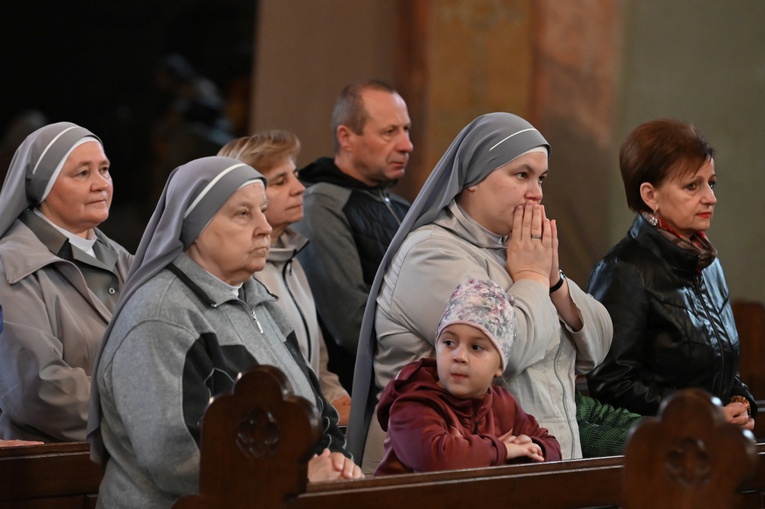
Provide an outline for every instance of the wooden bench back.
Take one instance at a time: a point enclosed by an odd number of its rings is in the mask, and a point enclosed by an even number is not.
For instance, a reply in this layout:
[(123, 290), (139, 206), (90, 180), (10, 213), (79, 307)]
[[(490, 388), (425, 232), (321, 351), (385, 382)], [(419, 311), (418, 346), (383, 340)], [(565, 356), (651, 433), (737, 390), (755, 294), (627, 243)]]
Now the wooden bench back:
[(697, 389), (689, 389), (672, 396), (663, 404), (658, 418), (647, 418), (632, 434), (625, 449), (625, 509), (694, 509), (705, 507), (724, 509), (734, 507), (737, 495), (754, 476), (758, 460), (754, 436), (735, 425), (727, 423), (720, 408), (714, 405), (708, 393)]
[(739, 336), (741, 349), (740, 372), (745, 381), (755, 393), (755, 397), (765, 399), (765, 373), (761, 368), (765, 360), (765, 303), (753, 300), (738, 299), (731, 302), (735, 321)]
[(765, 364), (765, 303), (758, 301), (738, 299), (731, 302), (740, 342), (740, 354), (739, 372), (742, 379), (749, 387), (756, 399), (765, 400), (765, 372), (762, 368)]

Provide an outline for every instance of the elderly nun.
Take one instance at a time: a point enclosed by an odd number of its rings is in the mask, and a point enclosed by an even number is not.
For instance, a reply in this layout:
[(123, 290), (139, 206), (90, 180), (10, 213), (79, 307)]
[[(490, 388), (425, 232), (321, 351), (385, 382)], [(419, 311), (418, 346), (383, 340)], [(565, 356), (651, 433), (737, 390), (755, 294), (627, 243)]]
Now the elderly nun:
[[(274, 365), (283, 371), (296, 394), (314, 402), (323, 416), (324, 434), (316, 455), (309, 465), (309, 480), (360, 477), (360, 469), (345, 455), (343, 434), (336, 425), (337, 414), (321, 395), (317, 379), (300, 354), (291, 325), (275, 304), (276, 298), (251, 275), (265, 266), (272, 230), (265, 218), (267, 180), (250, 166), (228, 157), (205, 157), (180, 166), (171, 174), (141, 241), (126, 286), (105, 337), (94, 380), (90, 432), (94, 458), (105, 463), (105, 476), (100, 488), (98, 505), (111, 508), (170, 507), (180, 496), (198, 492), (200, 421), (211, 396), (231, 389), (239, 374), (258, 364)], [(320, 463), (335, 465), (322, 471), (326, 477), (310, 477)]]
[(30, 134), (18, 148), (13, 158), (0, 194), (0, 300), (4, 313), (4, 327), (0, 336), (0, 438), (52, 442), (85, 440), (92, 370), (101, 340), (127, 275), (132, 255), (96, 228), (108, 217), (113, 191), (109, 162), (99, 138), (88, 130), (67, 121), (45, 126)]
[(555, 221), (547, 219), (542, 201), (542, 181), (548, 174), (549, 145), (540, 132), (522, 118), (509, 113), (490, 113), (477, 118), (462, 130), (431, 173), (389, 247), (377, 273), (365, 311), (356, 364), (349, 429), (349, 449), (356, 455), (363, 455), (362, 466), (365, 472), (374, 467), (381, 457), (384, 433), (373, 416), (379, 393), (403, 366), (424, 356), (433, 356), (437, 325), (454, 288), (469, 278), (494, 280), (513, 297), (517, 331), (503, 375), (504, 386), (514, 394), (525, 409), (559, 440), (564, 459), (582, 457), (575, 411), (575, 375), (587, 372), (603, 360), (611, 344), (612, 324), (604, 307), (563, 276), (558, 264), (558, 241)]

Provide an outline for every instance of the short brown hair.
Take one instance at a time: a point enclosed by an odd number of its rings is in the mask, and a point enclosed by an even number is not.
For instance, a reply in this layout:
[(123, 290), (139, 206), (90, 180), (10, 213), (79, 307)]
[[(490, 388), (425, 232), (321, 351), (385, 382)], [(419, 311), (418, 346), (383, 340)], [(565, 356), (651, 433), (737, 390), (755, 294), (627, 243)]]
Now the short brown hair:
[(301, 147), (300, 141), (295, 134), (284, 130), (268, 130), (255, 133), (251, 136), (238, 138), (229, 142), (220, 149), (217, 155), (235, 158), (251, 166), (262, 173), (269, 171), (283, 161), (288, 158), (295, 162)]
[(396, 94), (397, 92), (395, 88), (389, 84), (383, 81), (375, 79), (366, 79), (357, 81), (346, 86), (341, 92), (336, 101), (332, 115), (332, 128), (335, 153), (339, 151), (339, 142), (337, 139), (337, 128), (341, 125), (345, 125), (353, 132), (357, 134), (361, 134), (369, 117), (363, 102), (362, 93), (367, 90), (374, 90)]
[(656, 119), (640, 125), (631, 132), (620, 148), (619, 161), (628, 207), (635, 212), (652, 212), (642, 199), (640, 188), (643, 183), (649, 183), (657, 187), (669, 179), (681, 178), (696, 171), (707, 161), (713, 158), (715, 152), (703, 135), (694, 125), (673, 119)]

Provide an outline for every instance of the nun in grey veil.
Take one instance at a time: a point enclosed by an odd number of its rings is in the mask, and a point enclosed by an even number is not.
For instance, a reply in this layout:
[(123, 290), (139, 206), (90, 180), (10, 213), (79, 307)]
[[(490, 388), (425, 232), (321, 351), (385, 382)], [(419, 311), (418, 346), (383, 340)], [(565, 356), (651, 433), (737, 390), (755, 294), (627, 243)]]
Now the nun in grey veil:
[[(389, 332), (374, 329), (378, 314), (378, 299), (385, 288), (391, 269), (400, 270), (408, 255), (399, 252), (411, 234), (441, 220), (448, 213), (453, 223), (470, 223), (475, 232), (479, 230), (480, 241), (468, 240), (471, 252), (458, 252), (453, 258), (465, 258), (465, 264), (474, 264), (477, 271), (484, 271), (484, 265), (493, 265), (495, 271), (483, 272), (480, 277), (494, 279), (507, 289), (513, 285), (505, 249), (509, 250), (507, 233), (490, 232), (470, 218), (455, 202), (463, 190), (479, 184), (496, 170), (525, 155), (540, 152), (549, 155), (550, 147), (544, 137), (527, 121), (513, 114), (497, 112), (480, 116), (465, 127), (451, 144), (428, 178), (387, 250), (378, 270), (369, 295), (360, 334), (353, 386), (352, 405), (348, 434), (348, 447), (356, 458), (361, 458), (364, 470), (369, 471), (375, 466), (362, 457), (365, 450), (381, 453), (382, 438), (377, 434), (372, 440), (380, 444), (368, 443), (373, 435), (370, 427), (379, 429), (374, 414), (380, 387), (380, 374), (374, 371), (381, 349), (378, 336)], [(518, 285), (517, 292), (524, 291), (530, 295), (516, 300), (523, 308), (521, 324), (525, 327), (519, 334), (522, 339), (541, 343), (537, 359), (542, 357), (547, 344), (561, 342), (559, 328), (549, 323), (557, 323), (556, 308), (544, 285), (535, 284)], [(550, 273), (550, 287), (554, 288), (558, 278), (557, 255), (557, 233), (544, 216), (540, 223), (553, 233), (545, 232), (544, 246), (541, 235), (529, 234), (524, 224), (524, 245), (538, 253), (540, 273)], [(409, 352), (401, 355), (428, 354), (431, 346), (425, 342), (426, 332), (410, 329), (407, 334), (423, 345), (410, 348), (414, 343), (403, 341), (386, 345), (384, 349), (403, 348)], [(436, 289), (435, 281), (419, 280), (415, 285), (432, 293), (443, 290), (445, 303), (456, 284)], [(581, 291), (572, 284), (573, 301), (579, 309), (597, 307), (593, 299), (580, 298)], [(604, 318), (597, 308), (593, 313), (583, 312), (585, 321), (596, 315), (595, 336), (604, 331)], [(608, 345), (600, 344), (592, 348), (593, 363), (607, 352)], [(570, 403), (573, 409), (573, 368), (565, 374), (567, 391), (570, 378)], [(438, 264), (440, 245), (427, 262), (432, 267)], [(585, 335), (576, 339), (576, 343), (592, 341), (588, 329)], [(398, 323), (405, 330), (410, 321), (405, 317)], [(564, 290), (556, 295), (569, 294), (569, 286), (565, 283)], [(393, 374), (402, 366), (388, 366)], [(520, 242), (520, 236), (512, 235), (513, 243)], [(508, 370), (524, 368), (513, 364)], [(531, 410), (543, 426), (545, 422)], [(398, 279), (399, 287), (407, 284)], [(546, 160), (541, 172), (546, 172)], [(526, 409), (527, 402), (519, 399)], [(529, 175), (530, 180), (540, 175)], [(575, 420), (568, 425), (577, 426)], [(474, 261), (485, 256), (486, 260)], [(550, 395), (542, 399), (549, 401)]]
[(58, 122), (40, 128), (28, 135), (15, 152), (0, 193), (0, 300), (4, 307), (5, 324), (0, 343), (0, 438), (52, 441), (84, 441), (93, 361), (133, 257), (97, 228), (108, 216), (113, 187), (101, 139), (88, 130), (70, 122)]
[[(88, 434), (94, 460), (105, 464), (105, 476), (99, 492), (99, 504), (110, 507), (170, 506), (175, 499), (198, 490), (200, 421), (210, 397), (232, 388), (239, 374), (258, 364), (276, 365), (285, 375), (295, 393), (315, 404), (321, 413), (324, 432), (316, 453), (329, 462), (330, 455), (341, 458), (338, 475), (355, 478), (362, 473), (347, 457), (335, 410), (322, 396), (316, 378), (297, 348), (292, 327), (276, 305), (276, 298), (252, 276), (260, 260), (264, 265), (272, 231), (264, 217), (266, 178), (237, 159), (215, 156), (192, 161), (173, 170), (139, 245), (126, 286), (104, 339), (94, 374)], [(221, 241), (220, 232), (229, 236)]]

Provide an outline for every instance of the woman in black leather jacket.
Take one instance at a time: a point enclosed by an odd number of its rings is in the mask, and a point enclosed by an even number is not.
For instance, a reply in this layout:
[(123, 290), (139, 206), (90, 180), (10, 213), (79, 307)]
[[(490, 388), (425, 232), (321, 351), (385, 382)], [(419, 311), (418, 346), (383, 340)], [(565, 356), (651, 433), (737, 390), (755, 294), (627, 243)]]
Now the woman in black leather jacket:
[(637, 215), (627, 235), (597, 264), (590, 277), (588, 291), (605, 305), (613, 320), (614, 336), (611, 348), (604, 362), (588, 375), (589, 392), (603, 401), (645, 415), (656, 415), (662, 400), (674, 390), (691, 387), (703, 388), (721, 400), (727, 420), (752, 430), (757, 409), (754, 398), (738, 374), (739, 342), (727, 286), (716, 251), (704, 233), (709, 228), (717, 200), (714, 193), (716, 178), (712, 148), (694, 126), (674, 120), (662, 119), (641, 124), (629, 136), (620, 149), (620, 166), (628, 204)]

